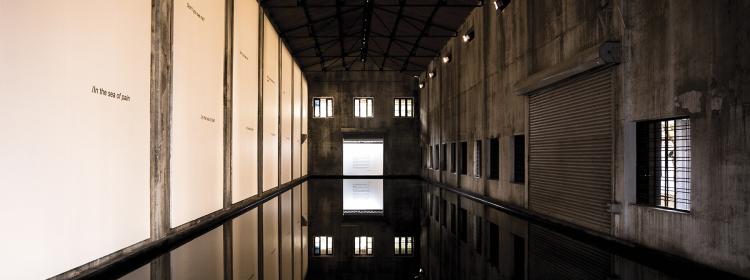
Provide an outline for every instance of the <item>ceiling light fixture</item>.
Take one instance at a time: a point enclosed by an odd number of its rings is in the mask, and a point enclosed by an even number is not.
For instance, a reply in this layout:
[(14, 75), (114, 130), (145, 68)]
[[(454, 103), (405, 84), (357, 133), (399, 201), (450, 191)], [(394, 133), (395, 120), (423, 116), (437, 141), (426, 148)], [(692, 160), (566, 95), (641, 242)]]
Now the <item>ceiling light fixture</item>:
[(463, 42), (470, 42), (474, 37), (474, 32), (473, 30), (468, 32), (462, 36)]
[(428, 75), (429, 78), (433, 78), (435, 76), (435, 72), (433, 71), (431, 72), (429, 72)]
[(448, 55), (444, 55), (442, 58), (442, 62), (444, 63), (446, 63), (450, 62), (451, 59), (450, 54), (446, 54)]
[(419, 88), (422, 89), (424, 86), (424, 82), (420, 82), (419, 84)]
[(497, 10), (501, 11), (503, 10), (510, 4), (511, 0), (494, 0), (493, 3), (496, 11)]

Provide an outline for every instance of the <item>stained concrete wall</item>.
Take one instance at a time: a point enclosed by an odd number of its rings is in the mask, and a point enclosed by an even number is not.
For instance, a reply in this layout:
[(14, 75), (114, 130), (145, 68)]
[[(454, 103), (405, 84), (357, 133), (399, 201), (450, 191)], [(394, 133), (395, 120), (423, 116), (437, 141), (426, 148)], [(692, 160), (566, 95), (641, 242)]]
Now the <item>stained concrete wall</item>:
[[(418, 104), (415, 79), (398, 72), (331, 72), (327, 73), (308, 73), (309, 93), (309, 105), (314, 97), (334, 97), (334, 118), (313, 118), (312, 114), (308, 115), (309, 127), (310, 149), (309, 162), (312, 175), (341, 175), (343, 171), (343, 161), (342, 143), (345, 133), (364, 133), (376, 137), (382, 137), (384, 141), (384, 175), (411, 175), (420, 174), (419, 134)], [(415, 97), (414, 118), (395, 118), (393, 100), (397, 97)], [(354, 118), (353, 97), (373, 97), (374, 118)]]
[[(447, 42), (441, 53), (453, 59), (445, 65), (437, 57), (420, 79), (425, 85), (420, 91), (421, 143), (429, 155), (429, 148), (446, 142), (450, 154), (450, 143), (468, 141), (469, 175), (457, 175), (448, 170), (427, 169), (429, 156), (425, 154), (422, 174), (427, 178), (489, 196), (512, 205), (527, 206), (527, 185), (511, 183), (513, 135), (527, 134), (528, 98), (515, 94), (514, 85), (541, 71), (547, 70), (604, 41), (620, 41), (623, 48), (622, 64), (614, 66), (613, 95), (615, 102), (615, 144), (612, 196), (614, 206), (612, 235), (647, 246), (683, 256), (696, 261), (746, 276), (750, 274), (750, 238), (746, 237), (750, 227), (750, 196), (745, 186), (750, 178), (748, 144), (750, 140), (748, 114), (750, 107), (750, 56), (742, 51), (750, 48), (750, 23), (742, 17), (750, 12), (750, 4), (740, 1), (634, 1), (612, 0), (560, 1), (516, 0), (503, 11), (496, 11), (492, 5), (474, 9), (459, 29), (459, 36), (473, 29), (476, 38), (466, 44), (458, 37)], [(692, 129), (692, 208), (690, 213), (679, 213), (635, 205), (635, 121), (690, 116)], [(500, 140), (500, 180), (487, 180), (489, 151), (486, 139), (496, 137)], [(473, 144), (474, 140), (483, 140), (482, 176), (479, 180), (473, 176)], [(436, 74), (432, 79), (427, 76), (428, 71)], [(437, 158), (445, 158), (441, 150)]]

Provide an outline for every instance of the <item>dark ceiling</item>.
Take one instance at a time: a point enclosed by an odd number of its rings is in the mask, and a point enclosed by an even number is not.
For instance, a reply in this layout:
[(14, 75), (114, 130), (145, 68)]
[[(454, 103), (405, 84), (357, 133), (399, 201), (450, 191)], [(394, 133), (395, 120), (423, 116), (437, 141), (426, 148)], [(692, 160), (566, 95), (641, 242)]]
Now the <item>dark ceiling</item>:
[(411, 75), (416, 75), (424, 71), (432, 59), (440, 55), (439, 51), (450, 38), (459, 35), (455, 32), (473, 8), (483, 5), (481, 1), (475, 0), (266, 0), (261, 2), (294, 56), (305, 72), (328, 71), (396, 71)]

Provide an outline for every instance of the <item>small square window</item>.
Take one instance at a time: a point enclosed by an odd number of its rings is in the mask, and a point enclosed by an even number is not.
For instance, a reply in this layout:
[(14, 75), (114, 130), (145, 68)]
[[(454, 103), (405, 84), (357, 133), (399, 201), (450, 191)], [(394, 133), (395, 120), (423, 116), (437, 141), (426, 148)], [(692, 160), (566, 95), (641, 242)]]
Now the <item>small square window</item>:
[(636, 199), (639, 204), (690, 212), (691, 202), (691, 139), (690, 120), (686, 118), (641, 122), (636, 125), (637, 180)]
[(394, 101), (394, 117), (413, 117), (414, 98), (395, 98)]
[(355, 237), (355, 255), (358, 256), (369, 256), (373, 255), (373, 237), (365, 236), (358, 236), (360, 237)]
[(332, 97), (313, 97), (313, 118), (332, 118), (334, 110), (334, 103)]
[(332, 237), (328, 236), (315, 236), (314, 238), (313, 255), (317, 256), (326, 255), (333, 255), (333, 244)]
[(354, 99), (354, 116), (358, 118), (373, 118), (373, 97), (358, 97)]
[(403, 256), (409, 256), (413, 255), (413, 238), (411, 237), (394, 237), (394, 255)]

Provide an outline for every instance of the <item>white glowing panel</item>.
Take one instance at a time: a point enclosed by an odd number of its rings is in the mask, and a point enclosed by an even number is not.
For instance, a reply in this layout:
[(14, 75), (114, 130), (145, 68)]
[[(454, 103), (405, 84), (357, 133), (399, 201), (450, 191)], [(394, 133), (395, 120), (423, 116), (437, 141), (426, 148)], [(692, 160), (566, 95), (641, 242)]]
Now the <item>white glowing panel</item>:
[(174, 58), (172, 121), (170, 204), (171, 208), (171, 226), (176, 227), (221, 208), (223, 203), (223, 95), (224, 51), (224, 2), (209, 0), (174, 0)]
[(383, 179), (343, 179), (343, 210), (346, 211), (375, 210), (383, 211)]
[(382, 140), (344, 140), (343, 145), (343, 171), (344, 175), (383, 175), (383, 144)]
[(292, 105), (293, 99), (293, 60), (291, 55), (286, 47), (282, 44), (281, 61), (281, 102), (280, 106), (281, 132), (281, 145), (280, 149), (281, 157), (281, 169), (279, 170), (281, 178), (281, 185), (292, 180), (292, 139), (293, 109)]
[(279, 146), (279, 89), (278, 85), (279, 81), (279, 54), (280, 40), (273, 26), (268, 19), (264, 16), (264, 36), (262, 53), (263, 53), (263, 103), (262, 107), (263, 113), (263, 191), (271, 189), (278, 185), (279, 167), (278, 169)]
[(149, 238), (149, 197), (151, 1), (111, 1), (94, 0), (60, 1), (0, 0), (0, 117), (3, 121), (0, 143), (0, 218), (6, 226), (0, 231), (0, 279), (46, 279)]
[(234, 31), (233, 80), (232, 161), (232, 203), (237, 202), (257, 194), (258, 189), (257, 185), (258, 181), (257, 167), (258, 159), (258, 86), (259, 16), (259, 4), (254, 0), (236, 0), (234, 10)]

